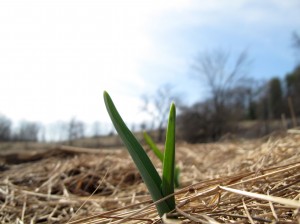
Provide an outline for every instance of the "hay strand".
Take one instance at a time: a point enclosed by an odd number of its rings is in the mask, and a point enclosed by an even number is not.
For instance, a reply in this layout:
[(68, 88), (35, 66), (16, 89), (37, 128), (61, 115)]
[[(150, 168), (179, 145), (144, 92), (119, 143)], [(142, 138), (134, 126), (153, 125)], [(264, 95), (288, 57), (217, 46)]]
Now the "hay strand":
[[(18, 164), (6, 163), (7, 155), (0, 158), (6, 168), (0, 174), (0, 223), (66, 223), (70, 224), (83, 223), (89, 224), (112, 223), (184, 223), (300, 223), (300, 135), (294, 133), (283, 136), (271, 136), (267, 139), (190, 145), (183, 143), (177, 145), (177, 160), (181, 168), (181, 178), (182, 188), (174, 193), (176, 200), (176, 210), (160, 219), (156, 212), (155, 205), (150, 198), (147, 190), (125, 149), (97, 150), (97, 151), (81, 148), (59, 147), (50, 152), (39, 153), (38, 160), (32, 161), (27, 157), (26, 161)], [(161, 163), (150, 151), (150, 157), (161, 172)], [(174, 221), (174, 216), (179, 218)]]

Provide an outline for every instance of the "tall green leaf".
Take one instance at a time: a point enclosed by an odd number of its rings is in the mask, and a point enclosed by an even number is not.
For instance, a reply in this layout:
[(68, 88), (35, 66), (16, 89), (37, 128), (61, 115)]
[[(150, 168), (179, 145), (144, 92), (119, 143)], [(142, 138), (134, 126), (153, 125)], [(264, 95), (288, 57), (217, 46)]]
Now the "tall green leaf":
[[(162, 181), (157, 171), (144, 150), (137, 140), (128, 128), (119, 114), (111, 98), (108, 93), (104, 90), (104, 99), (107, 111), (115, 127), (115, 128), (128, 150), (144, 181), (154, 202), (164, 197), (161, 187)], [(156, 205), (159, 214), (161, 217), (165, 213), (170, 212), (173, 208), (169, 206), (166, 201), (162, 201)]]
[[(162, 186), (162, 191), (165, 196), (169, 195), (174, 193), (174, 183), (175, 155), (175, 142), (176, 112), (175, 104), (173, 103), (172, 102), (170, 109), (168, 124), (166, 136), (165, 148), (163, 165)], [(171, 197), (166, 200), (171, 210), (175, 209), (175, 197)]]

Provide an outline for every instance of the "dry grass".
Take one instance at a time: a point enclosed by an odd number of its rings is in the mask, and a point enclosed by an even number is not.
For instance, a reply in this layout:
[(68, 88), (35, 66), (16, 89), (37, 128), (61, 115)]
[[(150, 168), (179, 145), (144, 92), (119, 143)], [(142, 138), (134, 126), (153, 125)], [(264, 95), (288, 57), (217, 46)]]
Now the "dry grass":
[[(125, 149), (107, 150), (92, 150), (63, 147), (54, 149), (35, 157), (37, 161), (17, 164), (8, 164), (6, 157), (2, 157), (0, 180), (0, 223), (7, 223), (136, 223), (286, 223), (300, 223), (300, 137), (298, 133), (251, 141), (235, 141), (206, 144), (191, 145), (182, 143), (177, 146), (177, 160), (181, 168), (181, 178), (182, 188), (176, 191), (175, 195), (177, 203), (176, 211), (162, 219), (158, 217), (154, 206), (150, 199), (147, 190)], [(161, 163), (149, 152), (150, 156), (160, 171)], [(175, 216), (179, 218), (175, 220), (170, 219)]]

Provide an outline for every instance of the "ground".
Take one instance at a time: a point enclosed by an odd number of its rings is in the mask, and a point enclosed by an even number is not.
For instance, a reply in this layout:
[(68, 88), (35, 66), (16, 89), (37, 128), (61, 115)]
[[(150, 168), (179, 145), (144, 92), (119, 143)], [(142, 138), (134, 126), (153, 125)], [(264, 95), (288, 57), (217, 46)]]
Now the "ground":
[[(177, 216), (177, 220), (171, 220), (172, 215), (160, 219), (157, 214), (144, 184), (129, 155), (124, 147), (112, 148), (101, 147), (97, 149), (56, 145), (46, 149), (38, 148), (46, 145), (41, 145), (34, 150), (12, 151), (6, 150), (0, 157), (0, 223), (162, 223), (227, 223), (231, 222), (240, 223), (300, 223), (300, 133), (283, 133), (254, 140), (232, 139), (224, 139), (220, 142), (207, 144), (196, 144), (178, 143), (176, 147), (176, 161), (181, 169), (180, 178), (181, 187), (175, 193), (177, 207), (173, 214)], [(151, 159), (161, 174), (161, 162), (145, 147)]]

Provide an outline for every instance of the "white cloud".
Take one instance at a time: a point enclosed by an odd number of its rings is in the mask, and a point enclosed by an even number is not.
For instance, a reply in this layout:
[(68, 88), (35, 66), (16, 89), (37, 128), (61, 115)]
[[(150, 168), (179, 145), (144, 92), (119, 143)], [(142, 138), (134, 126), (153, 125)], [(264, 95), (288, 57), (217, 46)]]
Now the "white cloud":
[[(208, 42), (194, 40), (190, 43), (186, 43), (185, 37), (192, 34), (179, 33), (186, 28), (199, 29), (203, 33), (200, 37), (205, 37), (207, 28), (214, 27), (218, 30), (231, 26), (241, 28), (236, 24), (254, 24), (259, 25), (264, 21), (265, 26), (274, 26), (280, 22), (283, 27), (300, 20), (294, 19), (296, 10), (290, 10), (299, 6), (298, 0), (288, 1), (251, 1), (229, 0), (225, 1), (213, 0), (209, 1), (185, 0), (163, 1), (159, 0), (135, 1), (110, 0), (104, 1), (82, 0), (75, 1), (61, 0), (57, 1), (31, 0), (0, 0), (0, 106), (1, 112), (14, 119), (22, 119), (39, 120), (48, 122), (60, 119), (66, 120), (73, 116), (89, 121), (98, 120), (102, 121), (107, 119), (102, 99), (102, 91), (105, 89), (109, 91), (119, 107), (122, 113), (126, 114), (129, 121), (145, 119), (140, 115), (138, 106), (130, 107), (141, 103), (138, 98), (142, 91), (151, 91), (160, 84), (157, 80), (163, 80), (171, 78), (186, 67), (192, 53), (208, 46)], [(156, 77), (155, 82), (151, 83), (141, 72), (144, 61), (166, 71), (165, 78), (161, 77), (161, 72), (146, 75)], [(264, 38), (260, 34), (244, 28), (248, 34), (260, 38)], [(182, 79), (178, 78), (179, 84), (183, 85)], [(287, 10), (292, 12), (286, 16)]]
[(144, 5), (136, 2), (129, 2), (125, 5), (123, 1), (56, 1), (51, 2), (41, 1), (0, 1), (0, 71), (2, 84), (0, 93), (1, 107), (8, 116), (18, 119), (48, 120), (75, 115), (85, 118), (88, 110), (92, 111), (95, 100), (101, 98), (103, 89), (109, 89), (113, 92), (127, 91), (123, 83), (129, 80), (133, 87), (143, 88), (144, 82), (138, 73), (139, 61), (146, 57), (151, 48), (144, 29), (150, 14), (154, 13), (153, 3)]

